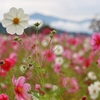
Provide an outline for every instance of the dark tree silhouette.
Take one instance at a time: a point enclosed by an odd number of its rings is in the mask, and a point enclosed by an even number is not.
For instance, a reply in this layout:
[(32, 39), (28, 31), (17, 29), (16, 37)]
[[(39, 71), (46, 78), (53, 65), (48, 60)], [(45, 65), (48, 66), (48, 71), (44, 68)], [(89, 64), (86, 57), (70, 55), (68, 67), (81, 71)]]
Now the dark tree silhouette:
[(100, 16), (95, 16), (90, 25), (90, 28), (95, 32), (99, 32), (100, 34)]

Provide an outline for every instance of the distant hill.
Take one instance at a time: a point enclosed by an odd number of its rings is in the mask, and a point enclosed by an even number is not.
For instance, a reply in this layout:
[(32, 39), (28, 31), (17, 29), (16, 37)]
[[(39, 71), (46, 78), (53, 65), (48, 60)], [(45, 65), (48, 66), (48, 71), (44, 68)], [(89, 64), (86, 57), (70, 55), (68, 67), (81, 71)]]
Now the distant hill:
[(31, 14), (30, 17), (30, 21), (32, 22), (34, 20), (38, 21), (42, 21), (43, 23), (48, 25), (52, 27), (53, 28), (57, 29), (58, 30), (69, 32), (82, 33), (82, 34), (87, 33), (88, 34), (92, 34), (93, 32), (90, 28), (89, 30), (90, 23), (91, 25), (92, 18), (88, 19), (90, 18), (88, 18), (78, 21), (67, 19), (63, 19), (52, 16), (45, 15), (37, 13), (33, 13), (35, 14)]
[(38, 20), (39, 19), (43, 21), (44, 23), (49, 24), (52, 22), (58, 21), (67, 22), (75, 23), (80, 24), (88, 22), (91, 22), (93, 20), (91, 19), (86, 19), (79, 21), (75, 21), (67, 19), (68, 20), (64, 19), (58, 18), (51, 16), (49, 16), (37, 13), (32, 14), (30, 16), (31, 20), (34, 19), (34, 20)]
[(7, 33), (5, 28), (3, 27), (1, 23), (0, 24), (0, 33), (6, 34)]

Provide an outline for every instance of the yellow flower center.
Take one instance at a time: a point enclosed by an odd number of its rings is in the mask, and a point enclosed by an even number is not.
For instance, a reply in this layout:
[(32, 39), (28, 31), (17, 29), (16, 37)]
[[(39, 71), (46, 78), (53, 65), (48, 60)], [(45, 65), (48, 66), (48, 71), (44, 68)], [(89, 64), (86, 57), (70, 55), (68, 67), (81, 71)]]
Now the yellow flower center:
[(18, 24), (19, 23), (19, 19), (18, 18), (14, 18), (13, 21), (14, 24)]

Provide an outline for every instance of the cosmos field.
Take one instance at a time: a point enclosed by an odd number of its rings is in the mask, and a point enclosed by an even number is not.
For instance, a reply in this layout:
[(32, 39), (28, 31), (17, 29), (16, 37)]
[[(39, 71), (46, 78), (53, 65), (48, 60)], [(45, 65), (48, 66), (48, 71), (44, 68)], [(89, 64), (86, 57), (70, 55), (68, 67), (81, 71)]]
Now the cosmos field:
[[(91, 95), (89, 94), (90, 92), (88, 88), (90, 85), (100, 80), (100, 71), (99, 66), (97, 62), (99, 57), (99, 51), (94, 51), (91, 44), (90, 45), (91, 37), (79, 36), (74, 37), (74, 36), (69, 35), (65, 34), (60, 34), (62, 35), (55, 34), (51, 40), (50, 35), (45, 35), (39, 34), (37, 38), (35, 34), (33, 34), (33, 35), (29, 37), (30, 41), (24, 35), (17, 37), (18, 41), (17, 39), (16, 41), (16, 36), (10, 36), (12, 35), (4, 36), (0, 36), (0, 67), (1, 65), (0, 74), (0, 84), (1, 88), (0, 89), (0, 93), (4, 93), (8, 95), (9, 99), (12, 100), (13, 97), (14, 99), (14, 86), (12, 82), (12, 80), (13, 76), (17, 78), (24, 76), (26, 80), (25, 82), (30, 84), (31, 86), (31, 93), (34, 93), (34, 95), (37, 99), (32, 99), (35, 100), (49, 100), (48, 98), (52, 98), (50, 100), (68, 100), (66, 99), (73, 100), (81, 100), (82, 97), (85, 96), (87, 97), (87, 100), (91, 100)], [(99, 100), (99, 93), (96, 100)], [(33, 45), (30, 44), (31, 41)]]
[(38, 33), (38, 26), (41, 24), (38, 22), (33, 25), (36, 27), (36, 32), (31, 35), (28, 35), (30, 34), (24, 32), (24, 29), (28, 27), (28, 25), (29, 15), (25, 14), (24, 13), (23, 9), (19, 8), (20, 9), (13, 7), (8, 11), (10, 12), (3, 14), (4, 18), (2, 21), (2, 25), (6, 28), (7, 34), (8, 35), (0, 35), (0, 100), (100, 100), (100, 45), (100, 34), (98, 33), (94, 33), (93, 35), (89, 36), (78, 35), (78, 34), (75, 36), (64, 33), (58, 34), (55, 30), (51, 30), (48, 34), (44, 34), (43, 32)]

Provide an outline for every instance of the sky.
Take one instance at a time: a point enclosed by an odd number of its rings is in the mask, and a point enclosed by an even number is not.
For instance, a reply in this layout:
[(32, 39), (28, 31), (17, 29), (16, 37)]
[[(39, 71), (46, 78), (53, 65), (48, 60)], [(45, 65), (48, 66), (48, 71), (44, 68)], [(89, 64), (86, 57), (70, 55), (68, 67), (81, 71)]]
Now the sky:
[[(81, 21), (89, 18), (94, 18), (95, 15), (99, 15), (100, 13), (100, 0), (0, 0), (0, 22), (3, 18), (3, 14), (7, 12), (8, 12), (11, 7), (22, 8), (23, 8), (23, 9), (25, 13), (30, 15), (34, 13), (38, 13), (46, 15), (50, 15), (51, 16), (69, 20), (77, 21)], [(91, 30), (89, 28), (90, 23), (86, 23), (81, 25), (73, 23), (58, 22), (54, 22), (50, 24), (52, 25), (51, 26), (55, 27), (54, 28), (67, 30), (72, 31), (81, 32), (79, 31), (84, 31), (92, 33), (91, 32)], [(30, 24), (34, 22), (32, 21), (30, 21)]]
[(11, 7), (22, 8), (24, 9), (25, 13), (30, 14), (38, 12), (38, 13), (42, 13), (42, 14), (54, 16), (60, 18), (68, 19), (77, 20), (81, 20), (85, 18), (91, 18), (95, 16), (96, 14), (100, 14), (100, 0), (0, 0), (0, 20), (4, 19), (3, 18), (3, 14), (7, 12), (8, 12)]

